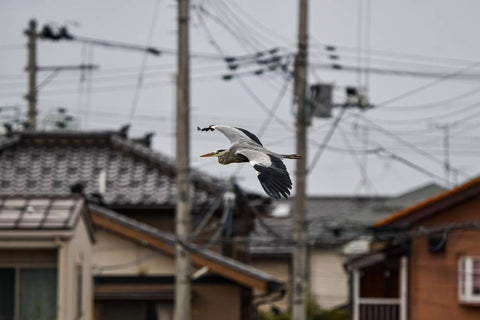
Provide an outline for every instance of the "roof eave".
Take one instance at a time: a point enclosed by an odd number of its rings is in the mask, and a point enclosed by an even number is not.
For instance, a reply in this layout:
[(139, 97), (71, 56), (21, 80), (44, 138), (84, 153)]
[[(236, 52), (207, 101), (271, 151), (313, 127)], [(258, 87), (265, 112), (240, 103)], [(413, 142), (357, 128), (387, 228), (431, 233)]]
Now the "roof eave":
[(415, 205), (397, 212), (375, 223), (373, 228), (381, 228), (396, 225), (403, 226), (402, 221), (404, 222), (414, 214), (419, 218), (422, 218), (455, 205), (476, 195), (480, 194), (480, 176), (456, 188), (444, 192), (438, 195), (425, 200)]

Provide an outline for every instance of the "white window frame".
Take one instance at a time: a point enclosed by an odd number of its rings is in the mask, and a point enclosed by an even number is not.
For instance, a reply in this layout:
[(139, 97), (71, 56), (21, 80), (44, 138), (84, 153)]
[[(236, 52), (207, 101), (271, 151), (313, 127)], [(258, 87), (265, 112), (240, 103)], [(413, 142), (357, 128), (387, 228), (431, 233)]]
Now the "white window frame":
[(480, 261), (480, 256), (464, 256), (459, 259), (458, 264), (458, 298), (461, 303), (480, 303), (480, 293), (474, 294), (473, 291), (473, 261)]

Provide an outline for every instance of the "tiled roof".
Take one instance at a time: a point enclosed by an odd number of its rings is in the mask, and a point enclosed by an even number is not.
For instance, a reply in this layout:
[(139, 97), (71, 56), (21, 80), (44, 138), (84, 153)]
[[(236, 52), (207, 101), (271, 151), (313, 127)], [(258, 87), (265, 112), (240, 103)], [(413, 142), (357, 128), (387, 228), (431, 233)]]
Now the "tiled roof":
[[(370, 198), (336, 197), (316, 197), (307, 199), (306, 219), (308, 240), (311, 245), (322, 247), (335, 247), (343, 244), (357, 236), (357, 233), (349, 231), (345, 232), (349, 227), (358, 226), (366, 226), (384, 216), (385, 204), (385, 198), (378, 198), (374, 197)], [(262, 226), (258, 219), (255, 223), (255, 230), (250, 237), (250, 252), (253, 254), (262, 254), (271, 253), (280, 254), (291, 253), (293, 249), (293, 235), (294, 219), (292, 213), (287, 217), (283, 218), (267, 217), (262, 220), (276, 235)], [(290, 207), (289, 211), (293, 213), (293, 202), (287, 200), (279, 203), (279, 205)], [(345, 226), (345, 230), (339, 231)]]
[[(70, 187), (75, 184), (82, 183), (87, 194), (98, 193), (100, 172), (106, 171), (106, 192), (102, 194), (104, 202), (110, 206), (136, 206), (141, 205), (153, 207), (173, 207), (175, 203), (176, 189), (176, 170), (173, 160), (152, 150), (143, 144), (131, 140), (114, 131), (83, 132), (77, 131), (65, 132), (29, 132), (17, 133), (12, 136), (0, 138), (0, 194), (20, 194), (29, 195), (42, 194), (65, 195), (70, 194)], [(194, 207), (198, 208), (208, 203), (211, 197), (216, 196), (225, 189), (225, 182), (200, 172), (192, 171), (191, 179), (194, 186)]]
[[(421, 200), (438, 193), (444, 189), (434, 185), (430, 185), (396, 197), (362, 197), (336, 196), (312, 197), (307, 199), (306, 219), (309, 243), (318, 247), (337, 247), (356, 238), (363, 233), (377, 221), (386, 217), (392, 213), (409, 206)], [(294, 221), (292, 215), (285, 218), (268, 217), (261, 220), (277, 235), (266, 229), (257, 219), (254, 230), (250, 237), (250, 253), (255, 254), (265, 254), (269, 253), (280, 254), (291, 253), (293, 249), (292, 240)], [(293, 212), (293, 201), (286, 200), (278, 203), (279, 206), (288, 206), (288, 211)]]
[(26, 229), (31, 230), (46, 229), (50, 230), (55, 229), (61, 229), (66, 230), (73, 229), (81, 213), (84, 201), (82, 197), (73, 195), (68, 197), (60, 197), (38, 196), (31, 197), (19, 196), (0, 196), (0, 230), (11, 229)]

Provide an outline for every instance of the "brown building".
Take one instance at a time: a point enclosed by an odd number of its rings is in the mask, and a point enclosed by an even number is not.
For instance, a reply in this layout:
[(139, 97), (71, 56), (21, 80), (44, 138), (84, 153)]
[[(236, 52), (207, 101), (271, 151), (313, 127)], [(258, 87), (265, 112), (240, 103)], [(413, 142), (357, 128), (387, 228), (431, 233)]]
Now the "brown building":
[(480, 177), (392, 215), (375, 224), (377, 241), (373, 244), (371, 253), (349, 260), (348, 266), (352, 276), (352, 303), (353, 319), (363, 320), (392, 319), (412, 320), (447, 319), (480, 319)]

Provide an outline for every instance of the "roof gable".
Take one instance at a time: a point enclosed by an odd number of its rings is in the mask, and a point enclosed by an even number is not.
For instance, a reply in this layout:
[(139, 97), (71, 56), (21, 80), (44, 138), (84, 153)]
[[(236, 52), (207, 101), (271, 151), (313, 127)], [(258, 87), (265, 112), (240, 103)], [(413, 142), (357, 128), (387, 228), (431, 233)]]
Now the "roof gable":
[[(207, 267), (213, 272), (223, 277), (248, 287), (263, 290), (270, 292), (283, 290), (283, 283), (266, 273), (232, 259), (195, 245), (189, 244), (188, 249), (192, 254), (192, 262), (198, 265)], [(107, 230), (120, 235), (129, 239), (160, 250), (165, 253), (173, 256), (175, 253), (175, 245), (177, 242), (175, 236), (119, 214), (100, 206), (93, 204), (89, 204), (89, 206), (94, 224)]]

